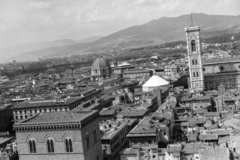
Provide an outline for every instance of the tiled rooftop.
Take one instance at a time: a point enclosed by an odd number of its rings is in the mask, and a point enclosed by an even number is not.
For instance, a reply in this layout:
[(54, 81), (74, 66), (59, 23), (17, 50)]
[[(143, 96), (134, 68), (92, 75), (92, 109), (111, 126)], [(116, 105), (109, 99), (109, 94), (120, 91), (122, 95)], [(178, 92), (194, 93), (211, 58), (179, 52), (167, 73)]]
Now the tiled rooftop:
[(227, 160), (231, 159), (229, 157), (229, 150), (226, 148), (209, 148), (211, 147), (204, 149), (203, 153), (201, 155), (201, 159), (206, 160)]
[(62, 122), (66, 122), (79, 121), (83, 118), (93, 112), (90, 111), (86, 111), (88, 112), (54, 112), (39, 114), (35, 116), (24, 121), (19, 122), (21, 123), (49, 123)]
[(58, 101), (54, 99), (53, 100), (49, 100), (35, 101), (28, 101), (19, 103), (13, 107), (13, 109), (22, 108), (29, 108), (44, 107), (59, 106), (65, 106), (75, 102), (76, 101), (82, 99), (82, 97), (73, 97), (66, 99), (67, 100), (60, 102), (62, 101)]
[(100, 122), (100, 129), (103, 133), (103, 135), (102, 139), (110, 139), (121, 130), (124, 126), (128, 124), (131, 124), (136, 120), (132, 119), (125, 119), (121, 120), (116, 120), (118, 121), (114, 120), (115, 121), (108, 120)]

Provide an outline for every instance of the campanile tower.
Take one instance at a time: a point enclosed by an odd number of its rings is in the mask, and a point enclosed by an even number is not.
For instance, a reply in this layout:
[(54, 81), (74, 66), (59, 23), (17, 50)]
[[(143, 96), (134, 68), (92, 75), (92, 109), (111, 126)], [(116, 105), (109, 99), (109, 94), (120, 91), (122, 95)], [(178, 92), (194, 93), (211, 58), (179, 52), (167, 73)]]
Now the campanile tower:
[(190, 82), (189, 82), (190, 84), (189, 89), (193, 91), (203, 91), (204, 89), (204, 80), (202, 62), (201, 44), (200, 39), (200, 27), (196, 26), (192, 26), (185, 28), (187, 45), (188, 57), (189, 68)]

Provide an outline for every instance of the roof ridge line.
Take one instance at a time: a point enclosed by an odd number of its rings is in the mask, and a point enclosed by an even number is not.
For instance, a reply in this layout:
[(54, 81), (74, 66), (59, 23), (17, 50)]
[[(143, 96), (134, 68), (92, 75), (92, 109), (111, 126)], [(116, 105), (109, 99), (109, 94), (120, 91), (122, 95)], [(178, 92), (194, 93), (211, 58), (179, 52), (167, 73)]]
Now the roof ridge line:
[(77, 121), (77, 120), (74, 114), (73, 113), (72, 111), (71, 113), (72, 115), (76, 121)]

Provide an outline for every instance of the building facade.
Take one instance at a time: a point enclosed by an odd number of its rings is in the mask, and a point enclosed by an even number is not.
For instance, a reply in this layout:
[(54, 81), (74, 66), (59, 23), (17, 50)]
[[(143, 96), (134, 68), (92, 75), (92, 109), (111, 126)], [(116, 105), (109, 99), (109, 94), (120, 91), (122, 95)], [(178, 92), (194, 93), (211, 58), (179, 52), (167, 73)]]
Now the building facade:
[(18, 144), (19, 160), (39, 160), (41, 159), (50, 160), (102, 160), (102, 153), (101, 142), (98, 117), (99, 113), (98, 111), (89, 111), (87, 112), (71, 112), (49, 113), (41, 114), (15, 124), (14, 127)]
[(189, 71), (190, 79), (190, 86), (191, 90), (197, 91), (195, 90), (200, 90), (200, 91), (204, 89), (204, 80), (202, 64), (201, 46), (200, 37), (200, 27), (196, 26), (191, 26), (186, 28), (185, 29), (186, 33), (186, 37), (188, 54)]
[(213, 59), (208, 59), (203, 61), (203, 70), (204, 76), (205, 88), (208, 90), (215, 90), (219, 87), (217, 86), (223, 85), (227, 90), (232, 89), (236, 89), (240, 88), (240, 57), (227, 57), (229, 58)]
[(35, 114), (43, 113), (56, 112), (60, 112), (69, 111), (79, 106), (83, 101), (83, 97), (72, 97), (74, 98), (62, 99), (51, 100), (35, 101), (28, 101), (17, 104), (12, 108), (14, 122), (16, 122), (27, 119), (30, 117), (37, 115)]
[(125, 119), (121, 121), (110, 121), (102, 122), (100, 126), (100, 130), (103, 132), (103, 135), (101, 139), (103, 152), (103, 159), (106, 160), (120, 160), (120, 156), (119, 153), (124, 149), (129, 147), (129, 141), (127, 137), (126, 136), (132, 128), (136, 125), (137, 121), (136, 119), (128, 119), (130, 120)]

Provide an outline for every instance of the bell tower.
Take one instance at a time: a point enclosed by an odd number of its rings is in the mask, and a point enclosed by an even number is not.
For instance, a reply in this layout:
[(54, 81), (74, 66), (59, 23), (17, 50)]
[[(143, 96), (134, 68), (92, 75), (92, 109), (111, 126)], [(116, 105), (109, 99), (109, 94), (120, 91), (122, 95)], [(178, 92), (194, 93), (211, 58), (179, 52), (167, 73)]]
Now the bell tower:
[(202, 62), (201, 46), (200, 37), (200, 27), (198, 26), (191, 26), (185, 28), (187, 45), (188, 58), (189, 68), (189, 73), (190, 79), (189, 83), (191, 88), (188, 88), (192, 91), (203, 91), (204, 89), (204, 80)]

